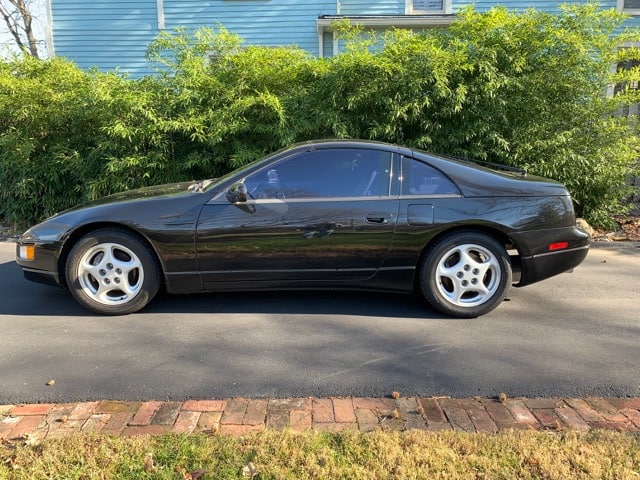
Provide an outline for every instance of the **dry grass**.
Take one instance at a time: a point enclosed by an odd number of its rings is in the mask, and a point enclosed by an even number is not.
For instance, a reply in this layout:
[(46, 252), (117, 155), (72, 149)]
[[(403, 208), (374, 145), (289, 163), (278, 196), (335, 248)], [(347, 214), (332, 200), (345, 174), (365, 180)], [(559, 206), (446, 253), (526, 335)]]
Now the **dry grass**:
[(489, 435), (448, 432), (436, 433), (413, 431), (403, 433), (385, 432), (335, 434), (312, 432), (301, 433), (269, 431), (240, 438), (205, 435), (122, 438), (76, 435), (38, 445), (0, 445), (0, 478), (9, 480), (20, 479), (129, 479), (133, 478), (166, 479), (233, 479), (238, 478), (273, 479), (542, 479), (640, 479), (640, 438), (631, 434), (597, 431), (585, 434), (518, 431)]

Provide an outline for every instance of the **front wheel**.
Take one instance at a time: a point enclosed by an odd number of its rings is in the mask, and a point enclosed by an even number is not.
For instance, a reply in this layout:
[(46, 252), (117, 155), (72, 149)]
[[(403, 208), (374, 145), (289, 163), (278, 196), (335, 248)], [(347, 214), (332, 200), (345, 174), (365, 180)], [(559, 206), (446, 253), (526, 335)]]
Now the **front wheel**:
[(465, 318), (477, 317), (493, 310), (502, 302), (512, 281), (512, 270), (508, 255), (503, 246), (493, 238), (485, 234), (476, 232), (456, 232), (441, 238), (434, 245), (430, 246), (419, 267), (419, 281), (421, 293), (433, 308), (450, 316)]
[(66, 275), (68, 288), (75, 299), (84, 307), (96, 313), (115, 315), (132, 313), (141, 309), (154, 297), (160, 286), (160, 270), (154, 256), (143, 242), (131, 233), (116, 229), (100, 229), (85, 235), (73, 246), (66, 263)]

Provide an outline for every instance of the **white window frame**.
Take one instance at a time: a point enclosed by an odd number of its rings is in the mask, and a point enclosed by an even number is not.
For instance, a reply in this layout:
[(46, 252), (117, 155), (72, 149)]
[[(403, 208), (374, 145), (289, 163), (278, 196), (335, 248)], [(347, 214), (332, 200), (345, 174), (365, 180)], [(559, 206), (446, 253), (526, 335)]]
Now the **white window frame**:
[(625, 8), (624, 4), (624, 0), (617, 0), (617, 4), (618, 10), (625, 13), (629, 15), (640, 16), (640, 7), (638, 8)]
[[(442, 0), (442, 9), (431, 10), (415, 9), (414, 6), (414, 0), (405, 0), (405, 14), (409, 15), (426, 14), (430, 14), (439, 13), (450, 14), (452, 11), (451, 4), (451, 0)], [(624, 0), (618, 0), (619, 2)]]

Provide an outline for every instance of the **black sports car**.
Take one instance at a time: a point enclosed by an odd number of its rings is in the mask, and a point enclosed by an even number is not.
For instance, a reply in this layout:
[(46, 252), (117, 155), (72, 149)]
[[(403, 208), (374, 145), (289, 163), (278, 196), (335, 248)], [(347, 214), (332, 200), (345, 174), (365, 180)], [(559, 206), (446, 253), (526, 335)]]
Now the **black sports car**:
[(103, 314), (128, 314), (146, 306), (162, 286), (171, 293), (281, 289), (365, 289), (409, 292), (417, 288), (433, 308), (455, 317), (473, 317), (487, 313), (500, 304), (510, 285), (524, 286), (574, 268), (587, 256), (589, 235), (576, 227), (572, 202), (566, 188), (557, 182), (528, 175), (523, 171), (499, 171), (398, 146), (364, 141), (315, 141), (287, 148), (219, 179), (151, 187), (117, 194), (57, 215), (29, 229), (17, 243), (17, 260), (27, 279), (65, 286), (85, 308)]

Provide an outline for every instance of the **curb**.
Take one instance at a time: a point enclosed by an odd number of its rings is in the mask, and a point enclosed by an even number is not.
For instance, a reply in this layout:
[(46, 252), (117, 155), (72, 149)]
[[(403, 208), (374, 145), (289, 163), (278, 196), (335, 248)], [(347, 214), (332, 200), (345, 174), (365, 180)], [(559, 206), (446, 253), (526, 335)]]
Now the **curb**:
[(503, 430), (522, 429), (557, 431), (572, 430), (586, 432), (597, 428), (625, 432), (640, 432), (640, 398), (609, 398), (597, 397), (575, 398), (499, 398), (479, 398), (455, 399), (447, 397), (367, 398), (359, 397), (337, 398), (250, 399), (238, 398), (219, 400), (190, 400), (182, 402), (147, 401), (143, 402), (101, 401), (79, 403), (0, 405), (0, 439), (39, 441), (81, 432), (121, 436), (204, 433), (213, 434), (242, 435), (267, 429), (303, 431), (311, 430), (332, 432), (385, 430), (404, 431), (413, 429), (429, 431), (451, 430), (473, 433), (496, 433)]

